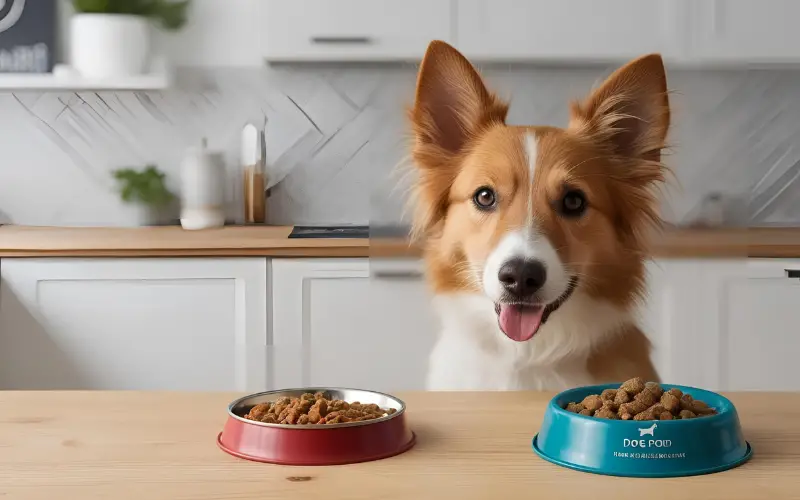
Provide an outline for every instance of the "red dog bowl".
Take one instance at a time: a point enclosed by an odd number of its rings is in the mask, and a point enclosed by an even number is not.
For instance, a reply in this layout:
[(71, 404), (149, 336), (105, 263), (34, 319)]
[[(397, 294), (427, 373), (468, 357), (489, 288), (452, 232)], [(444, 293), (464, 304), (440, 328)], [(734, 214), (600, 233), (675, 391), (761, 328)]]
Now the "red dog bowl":
[[(410, 449), (415, 444), (415, 435), (409, 430), (406, 420), (405, 405), (401, 400), (385, 394), (362, 390), (331, 388), (306, 388), (264, 392), (244, 397), (231, 403), (228, 408), (228, 419), (217, 440), (219, 447), (229, 454), (249, 460), (286, 465), (338, 465), (370, 461), (394, 456)], [(396, 409), (396, 413), (374, 420), (338, 424), (292, 425), (263, 423), (245, 419), (245, 415), (257, 404), (274, 401), (282, 397), (298, 397), (305, 393), (325, 392), (326, 398), (368, 404), (375, 404), (384, 409)]]

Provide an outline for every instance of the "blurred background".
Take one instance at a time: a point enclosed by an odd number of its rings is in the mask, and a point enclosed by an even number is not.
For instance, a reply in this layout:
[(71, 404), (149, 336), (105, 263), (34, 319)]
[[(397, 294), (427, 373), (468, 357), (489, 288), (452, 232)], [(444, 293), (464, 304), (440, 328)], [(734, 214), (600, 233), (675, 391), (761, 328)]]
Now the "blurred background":
[(742, 238), (800, 242), (794, 228), (800, 223), (800, 35), (795, 26), (800, 4), (793, 0), (269, 0), (118, 1), (0, 0), (0, 225), (0, 389), (83, 388), (237, 390), (306, 385), (353, 386), (387, 391), (423, 389), (427, 357), (437, 333), (419, 250), (406, 242), (409, 138), (405, 111), (412, 102), (418, 62), (431, 39), (447, 40), (477, 64), (489, 86), (511, 101), (509, 123), (565, 126), (569, 100), (583, 97), (617, 66), (644, 53), (661, 52), (667, 64), (673, 120), (667, 163), (675, 173), (662, 197), (663, 216), (673, 226), (654, 246), (649, 298), (641, 314), (663, 380), (723, 390), (800, 390), (798, 323), (800, 245), (780, 244), (754, 252)]

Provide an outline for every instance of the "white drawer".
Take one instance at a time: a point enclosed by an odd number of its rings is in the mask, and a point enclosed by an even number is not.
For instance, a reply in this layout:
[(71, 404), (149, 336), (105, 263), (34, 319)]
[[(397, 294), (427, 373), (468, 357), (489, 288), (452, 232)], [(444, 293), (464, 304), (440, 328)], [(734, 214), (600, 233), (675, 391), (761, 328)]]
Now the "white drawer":
[(435, 39), (451, 41), (451, 20), (454, 0), (266, 0), (262, 8), (262, 48), (265, 59), (274, 62), (287, 61), (413, 61), (421, 58), (428, 43)]

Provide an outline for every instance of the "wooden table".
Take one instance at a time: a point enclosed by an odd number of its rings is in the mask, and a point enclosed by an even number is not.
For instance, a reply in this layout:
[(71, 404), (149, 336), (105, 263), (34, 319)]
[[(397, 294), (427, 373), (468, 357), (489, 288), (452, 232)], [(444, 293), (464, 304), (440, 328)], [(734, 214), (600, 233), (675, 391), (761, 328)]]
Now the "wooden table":
[(225, 420), (227, 405), (237, 394), (108, 392), (0, 392), (0, 499), (216, 499), (318, 498), (323, 499), (484, 499), (497, 500), (530, 498), (547, 499), (725, 499), (800, 498), (800, 394), (741, 393), (729, 395), (739, 410), (745, 435), (756, 451), (752, 460), (739, 468), (712, 475), (678, 479), (643, 480), (606, 477), (565, 470), (539, 459), (530, 449), (530, 440), (538, 428), (550, 393), (415, 393), (399, 395), (408, 403), (410, 422), (418, 436), (418, 446), (403, 455), (382, 461), (349, 466), (316, 468), (271, 466), (232, 458), (218, 449), (214, 441)]

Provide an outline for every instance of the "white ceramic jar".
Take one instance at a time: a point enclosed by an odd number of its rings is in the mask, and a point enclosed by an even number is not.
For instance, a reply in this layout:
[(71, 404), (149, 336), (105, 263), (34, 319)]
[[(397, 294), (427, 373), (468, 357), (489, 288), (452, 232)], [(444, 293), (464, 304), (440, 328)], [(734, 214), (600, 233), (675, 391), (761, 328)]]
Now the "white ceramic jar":
[(205, 144), (199, 148), (190, 148), (181, 166), (181, 224), (184, 229), (193, 230), (204, 229), (223, 226), (225, 221), (224, 210), (224, 189), (225, 175), (224, 166), (221, 155), (207, 152)]
[(150, 54), (151, 27), (149, 21), (142, 16), (119, 14), (90, 14), (75, 14), (71, 20), (70, 46), (71, 64), (76, 71), (86, 78), (102, 79), (140, 75), (146, 72)]

